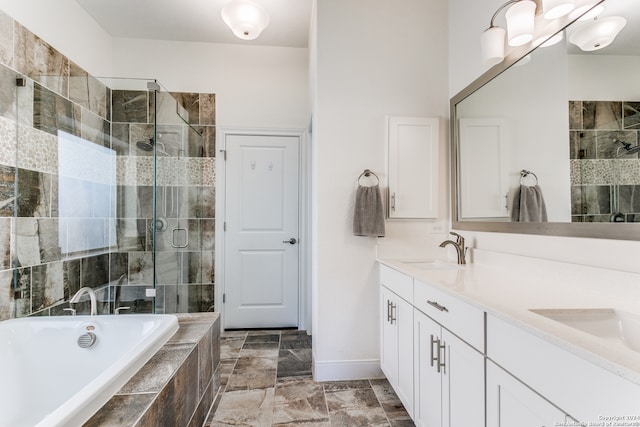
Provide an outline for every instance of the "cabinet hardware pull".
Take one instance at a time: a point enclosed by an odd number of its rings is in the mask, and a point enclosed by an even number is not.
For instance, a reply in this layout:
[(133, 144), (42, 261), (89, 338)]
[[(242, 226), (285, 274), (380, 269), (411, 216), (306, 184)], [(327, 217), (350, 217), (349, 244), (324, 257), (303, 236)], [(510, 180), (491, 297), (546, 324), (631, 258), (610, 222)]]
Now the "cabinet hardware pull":
[[(439, 339), (438, 341), (438, 355), (437, 360), (438, 358), (437, 372), (441, 373), (441, 368), (446, 369), (446, 343), (442, 342), (442, 345)], [(442, 354), (441, 355), (440, 350), (442, 350)]]
[(396, 314), (395, 312), (397, 308), (397, 305), (393, 303), (391, 303), (391, 314), (390, 323), (392, 324), (397, 320), (395, 316), (396, 316)]
[(431, 301), (427, 300), (427, 303), (440, 311), (448, 312), (448, 309), (444, 306), (441, 305), (434, 301)]
[(391, 318), (391, 304), (390, 300), (387, 300), (387, 322), (390, 322)]
[(431, 339), (430, 348), (430, 364), (433, 368), (434, 362), (438, 362), (439, 364), (439, 357), (434, 357), (434, 344), (437, 344), (439, 349), (439, 339), (434, 340), (434, 336), (430, 334), (430, 341)]

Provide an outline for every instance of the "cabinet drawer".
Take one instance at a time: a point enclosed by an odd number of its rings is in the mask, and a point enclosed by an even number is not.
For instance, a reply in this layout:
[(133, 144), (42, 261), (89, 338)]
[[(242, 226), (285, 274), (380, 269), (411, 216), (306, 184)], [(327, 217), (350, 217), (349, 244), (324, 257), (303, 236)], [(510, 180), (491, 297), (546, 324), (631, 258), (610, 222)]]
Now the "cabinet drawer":
[(414, 306), (453, 333), (481, 352), (484, 352), (484, 311), (476, 307), (466, 303), (421, 281), (415, 280), (414, 293)]
[(413, 278), (384, 265), (380, 265), (380, 283), (407, 301), (412, 303), (413, 297)]

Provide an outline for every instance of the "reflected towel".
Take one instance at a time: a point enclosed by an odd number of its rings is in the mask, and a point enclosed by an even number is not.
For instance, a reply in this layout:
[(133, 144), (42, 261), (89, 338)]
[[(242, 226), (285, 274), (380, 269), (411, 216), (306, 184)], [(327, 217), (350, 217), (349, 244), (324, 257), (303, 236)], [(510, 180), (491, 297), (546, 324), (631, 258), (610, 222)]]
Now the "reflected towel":
[(353, 222), (353, 234), (357, 236), (369, 236), (384, 237), (385, 231), (384, 217), (381, 193), (378, 185), (372, 186), (358, 186), (356, 194), (355, 206)]
[(511, 220), (515, 222), (547, 222), (547, 214), (545, 202), (542, 193), (541, 188), (537, 185), (531, 186), (521, 185), (515, 192), (513, 200), (513, 206), (511, 212)]

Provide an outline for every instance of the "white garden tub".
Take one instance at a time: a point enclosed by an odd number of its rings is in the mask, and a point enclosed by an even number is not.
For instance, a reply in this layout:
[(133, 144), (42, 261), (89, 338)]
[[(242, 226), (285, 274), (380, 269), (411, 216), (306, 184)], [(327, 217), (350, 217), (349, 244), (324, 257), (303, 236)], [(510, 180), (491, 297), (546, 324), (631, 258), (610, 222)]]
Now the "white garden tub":
[[(0, 427), (23, 427), (80, 426), (108, 401), (169, 339), (178, 329), (177, 317), (170, 315), (142, 315), (128, 315), (32, 317), (0, 321)], [(90, 348), (80, 348), (77, 338), (91, 331), (95, 336), (95, 342)], [(86, 345), (89, 341), (86, 335), (82, 341)]]

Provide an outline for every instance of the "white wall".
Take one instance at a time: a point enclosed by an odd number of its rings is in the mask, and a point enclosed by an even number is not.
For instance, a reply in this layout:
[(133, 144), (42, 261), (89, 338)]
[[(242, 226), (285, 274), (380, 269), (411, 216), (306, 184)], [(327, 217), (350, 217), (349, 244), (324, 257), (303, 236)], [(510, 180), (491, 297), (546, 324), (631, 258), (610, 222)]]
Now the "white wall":
[[(640, 85), (632, 83), (637, 81), (637, 74), (640, 67), (640, 56), (600, 55), (569, 55), (569, 65), (568, 74), (572, 77), (569, 82), (569, 96), (571, 100), (634, 101), (640, 101)], [(607, 79), (601, 78), (606, 73)]]
[(112, 38), (74, 0), (0, 0), (0, 9), (69, 58), (92, 75), (99, 77), (112, 75)]
[[(640, 272), (640, 265), (635, 254), (640, 253), (640, 242), (546, 236), (536, 236), (501, 233), (482, 233), (462, 232), (467, 236), (470, 246), (480, 248), (586, 265), (636, 272)], [(449, 95), (453, 96), (485, 71), (486, 67), (482, 65), (479, 57), (480, 35), (487, 26), (492, 15), (503, 2), (502, 0), (489, 0), (480, 2), (473, 0), (450, 0), (450, 7), (449, 84)]]
[[(401, 248), (412, 245), (436, 248), (444, 235), (428, 235), (428, 222), (387, 222), (387, 237), (381, 239), (352, 236), (353, 203), (357, 178), (364, 168), (369, 168), (386, 180), (385, 115), (447, 117), (447, 44), (434, 42), (447, 33), (447, 4), (446, 0), (389, 2), (384, 0), (322, 0), (317, 3), (317, 33), (313, 36), (312, 57), (317, 58), (318, 70), (315, 78), (313, 139), (315, 184), (314, 215), (314, 234), (316, 241), (314, 257), (314, 375), (317, 380), (365, 377), (379, 374), (378, 272), (375, 260), (377, 239), (381, 244)], [(447, 124), (443, 122), (442, 152), (446, 154)], [(443, 185), (442, 217), (446, 218), (446, 189)], [(444, 169), (442, 183), (447, 182)]]
[(307, 129), (309, 121), (308, 49), (237, 45), (116, 38), (113, 42), (114, 75), (120, 77), (155, 78), (168, 90), (179, 92), (203, 92), (216, 94), (216, 117), (218, 126), (233, 127), (258, 127)]

